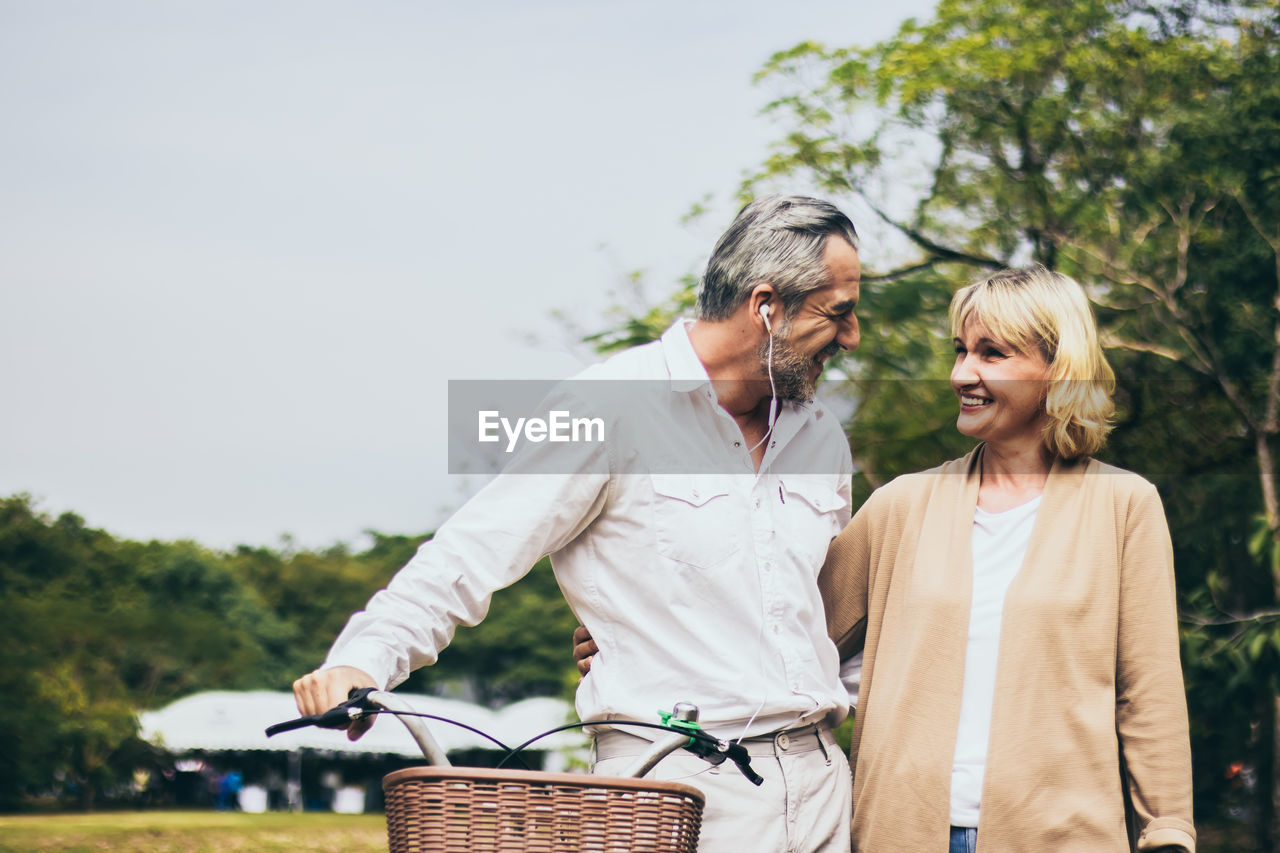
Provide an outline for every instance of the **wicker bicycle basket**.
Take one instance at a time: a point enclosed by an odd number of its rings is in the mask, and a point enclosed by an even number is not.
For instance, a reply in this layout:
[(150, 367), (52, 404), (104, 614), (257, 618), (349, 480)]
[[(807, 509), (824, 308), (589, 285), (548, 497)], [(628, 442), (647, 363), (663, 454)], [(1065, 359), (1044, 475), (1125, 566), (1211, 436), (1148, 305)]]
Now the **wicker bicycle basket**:
[(688, 785), (639, 779), (526, 771), (446, 767), (416, 767), (389, 773), (383, 781), (391, 853), (421, 853), (425, 851), (457, 851), (461, 853), (494, 853), (498, 851), (603, 853), (695, 853), (705, 797)]

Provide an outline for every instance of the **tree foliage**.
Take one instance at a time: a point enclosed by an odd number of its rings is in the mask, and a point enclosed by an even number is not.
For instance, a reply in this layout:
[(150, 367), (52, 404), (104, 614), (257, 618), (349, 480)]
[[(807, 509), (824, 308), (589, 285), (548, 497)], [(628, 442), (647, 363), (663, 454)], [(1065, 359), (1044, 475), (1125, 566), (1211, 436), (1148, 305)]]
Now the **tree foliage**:
[[(0, 499), (0, 593), (5, 603), (5, 619), (0, 620), (0, 689), (11, 699), (6, 727), (0, 733), (0, 808), (16, 808), (33, 796), (54, 795), (85, 807), (128, 781), (134, 768), (153, 760), (137, 738), (137, 711), (160, 706), (189, 693), (214, 689), (288, 689), (293, 679), (317, 666), (347, 619), (430, 537), (371, 534), (372, 546), (355, 554), (342, 545), (316, 552), (243, 547), (221, 554), (192, 542), (130, 542), (90, 528), (74, 513), (50, 518), (36, 511), (27, 495)], [(563, 692), (575, 681), (567, 647), (574, 623), (546, 562), (541, 562), (527, 581), (495, 596), (489, 621), (459, 632), (456, 644), (412, 686), (429, 692), (467, 686), (467, 692), (489, 703)]]
[(848, 426), (862, 493), (893, 476), (953, 457), (966, 445), (953, 429), (954, 404), (944, 380), (951, 360), (945, 307), (955, 288), (992, 269), (1038, 262), (1078, 278), (1093, 298), (1118, 381), (1118, 423), (1106, 456), (1158, 483), (1175, 540), (1197, 784), (1197, 814), (1211, 819), (1228, 805), (1224, 769), (1239, 761), (1253, 766), (1262, 782), (1255, 808), (1260, 843), (1272, 850), (1280, 833), (1271, 827), (1272, 789), (1280, 802), (1280, 774), (1274, 773), (1280, 657), (1280, 524), (1273, 453), (1280, 428), (1280, 5), (1274, 0), (1156, 0), (941, 0), (932, 18), (906, 21), (893, 37), (867, 47), (829, 47), (809, 41), (774, 55), (758, 77), (775, 95), (768, 108), (783, 135), (741, 193), (803, 187), (835, 199), (861, 219), (863, 233), (892, 248), (889, 262), (863, 272), (863, 341), (843, 388), (855, 407)]
[[(932, 21), (906, 23), (895, 37), (870, 48), (827, 50), (811, 43), (775, 56), (763, 74), (793, 87), (771, 106), (793, 128), (753, 184), (801, 176), (825, 189), (857, 200), (912, 248), (899, 266), (870, 277), (869, 311), (883, 326), (860, 365), (860, 378), (883, 375), (881, 345), (906, 377), (939, 375), (937, 356), (911, 342), (946, 339), (939, 294), (993, 267), (1035, 260), (1082, 280), (1095, 301), (1120, 382), (1121, 419), (1109, 454), (1160, 483), (1177, 547), (1202, 814), (1223, 805), (1223, 767), (1274, 750), (1275, 690), (1280, 635), (1273, 610), (1280, 577), (1274, 458), (1280, 365), (1280, 12), (1275, 3), (1006, 2), (943, 0)], [(927, 391), (913, 396), (900, 381), (888, 395), (863, 382), (854, 389), (861, 406), (852, 431), (865, 468), (888, 475), (942, 458), (940, 441), (915, 442), (915, 436), (939, 428)], [(880, 301), (910, 306), (901, 316), (880, 316)], [(928, 180), (893, 182), (891, 176), (924, 168)], [(1255, 767), (1269, 783), (1273, 764), (1266, 759)], [(904, 433), (917, 452), (909, 455), (896, 438)], [(902, 187), (921, 187), (911, 200), (902, 199)], [(816, 87), (799, 81), (820, 71)]]

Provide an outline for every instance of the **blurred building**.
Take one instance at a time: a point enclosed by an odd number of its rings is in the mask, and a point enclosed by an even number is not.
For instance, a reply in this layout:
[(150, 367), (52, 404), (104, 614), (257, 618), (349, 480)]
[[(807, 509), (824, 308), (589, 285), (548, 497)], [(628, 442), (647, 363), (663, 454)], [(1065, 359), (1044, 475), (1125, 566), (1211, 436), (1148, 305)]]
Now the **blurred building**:
[[(185, 697), (160, 710), (140, 714), (141, 738), (164, 750), (173, 759), (172, 773), (167, 773), (168, 799), (178, 805), (226, 805), (228, 792), (234, 787), (233, 806), (249, 812), (275, 809), (356, 812), (382, 809), (381, 779), (387, 772), (424, 763), (420, 750), (403, 725), (393, 718), (380, 719), (359, 741), (351, 742), (342, 731), (306, 728), (266, 738), (266, 727), (298, 716), (292, 694), (266, 691), (212, 691)], [(577, 719), (569, 702), (549, 697), (527, 699), (496, 710), (466, 702), (430, 696), (397, 694), (421, 713), (450, 720), (485, 733), (507, 746), (517, 746), (537, 735)], [(493, 767), (507, 754), (499, 745), (461, 726), (428, 719), (433, 735), (455, 765)], [(520, 754), (527, 767), (563, 772), (585, 767), (587, 739), (575, 730), (545, 737)]]

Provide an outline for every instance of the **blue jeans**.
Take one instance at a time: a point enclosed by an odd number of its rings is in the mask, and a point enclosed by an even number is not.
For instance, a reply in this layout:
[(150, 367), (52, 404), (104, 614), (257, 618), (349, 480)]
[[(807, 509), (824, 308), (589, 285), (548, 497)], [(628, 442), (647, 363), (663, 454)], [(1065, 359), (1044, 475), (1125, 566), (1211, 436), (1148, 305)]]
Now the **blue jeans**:
[(950, 840), (948, 853), (976, 853), (976, 828), (970, 827), (954, 827), (950, 828)]

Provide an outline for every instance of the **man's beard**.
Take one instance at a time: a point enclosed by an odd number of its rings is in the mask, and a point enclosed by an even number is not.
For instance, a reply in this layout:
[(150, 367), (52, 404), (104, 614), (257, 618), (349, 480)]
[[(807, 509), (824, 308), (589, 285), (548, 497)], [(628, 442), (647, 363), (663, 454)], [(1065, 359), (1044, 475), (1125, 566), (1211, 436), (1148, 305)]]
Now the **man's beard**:
[[(808, 402), (813, 399), (816, 389), (816, 380), (810, 378), (814, 357), (807, 357), (790, 346), (788, 342), (789, 326), (785, 326), (774, 337), (772, 345), (772, 380), (778, 399), (799, 402)], [(768, 371), (770, 342), (766, 341), (760, 346), (759, 355), (762, 364)], [(834, 341), (818, 353), (818, 357), (828, 358), (840, 350), (839, 343)]]

